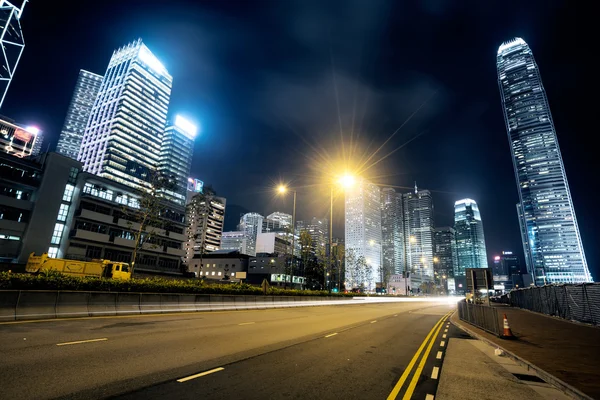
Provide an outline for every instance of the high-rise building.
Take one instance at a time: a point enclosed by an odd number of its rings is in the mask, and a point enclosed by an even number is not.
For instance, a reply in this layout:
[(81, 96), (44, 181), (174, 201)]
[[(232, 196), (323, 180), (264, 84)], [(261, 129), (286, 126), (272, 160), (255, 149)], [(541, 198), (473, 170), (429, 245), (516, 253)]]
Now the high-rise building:
[(464, 291), (466, 287), (466, 268), (487, 268), (488, 266), (483, 226), (481, 216), (476, 202), (471, 199), (463, 199), (455, 202), (455, 207), (454, 224), (457, 256), (457, 263), (454, 269), (454, 274), (458, 291)]
[(524, 246), (527, 268), (534, 278), (536, 284), (593, 282), (585, 256), (564, 166), (546, 94), (538, 67), (528, 44), (522, 38), (516, 38), (502, 44), (498, 49), (497, 58), (498, 79), (503, 109), (519, 194), (519, 214), (528, 245)]
[(203, 255), (220, 249), (221, 245), (226, 202), (225, 198), (216, 196), (208, 197), (203, 197), (194, 191), (187, 191), (187, 200), (186, 221), (188, 225), (186, 231), (187, 241), (185, 247), (186, 254), (184, 261), (188, 266), (195, 255)]
[(222, 234), (220, 250), (236, 250), (243, 254), (248, 254), (247, 249), (247, 238), (244, 231), (230, 231), (224, 232)]
[(362, 266), (357, 262), (351, 263), (347, 261), (345, 267), (345, 280), (347, 289), (362, 287), (370, 291), (375, 291), (376, 283), (380, 282), (381, 276), (380, 272), (381, 264), (382, 237), (381, 216), (381, 193), (378, 187), (364, 179), (359, 179), (353, 187), (346, 189), (345, 196), (345, 253), (352, 252), (357, 260), (363, 257), (366, 265)]
[(193, 145), (197, 130), (196, 126), (181, 116), (177, 115), (173, 124), (169, 124), (165, 129), (162, 139), (158, 167), (158, 171), (162, 176), (166, 176), (174, 184), (173, 188), (165, 189), (162, 194), (169, 200), (182, 205), (186, 203), (186, 194), (189, 185), (188, 176), (190, 172), (193, 150)]
[(263, 223), (264, 217), (257, 213), (248, 213), (243, 215), (240, 219), (240, 223), (238, 227), (238, 231), (243, 231), (246, 239), (246, 250), (248, 255), (252, 256), (256, 256), (256, 245), (257, 235), (262, 232)]
[(522, 281), (522, 272), (520, 266), (518, 257), (510, 251), (502, 251), (502, 255), (494, 256), (492, 271), (495, 290), (507, 291), (517, 287), (519, 281)]
[(329, 237), (328, 233), (329, 229), (329, 220), (326, 218), (321, 218), (313, 217), (310, 222), (306, 225), (305, 230), (310, 234), (312, 241), (312, 253), (317, 256), (321, 255), (325, 256), (327, 252)]
[(264, 223), (268, 224), (267, 225), (263, 231), (267, 232), (271, 230), (281, 230), (292, 226), (292, 215), (285, 213), (277, 211), (267, 216)]
[(436, 283), (440, 284), (447, 290), (455, 290), (455, 287), (449, 287), (448, 282), (453, 282), (454, 272), (454, 268), (457, 263), (457, 259), (455, 235), (455, 230), (451, 227), (440, 227), (435, 229), (434, 268), (434, 272), (436, 279)]
[(74, 91), (61, 132), (56, 149), (57, 152), (73, 159), (77, 159), (89, 117), (99, 92), (103, 77), (100, 75), (81, 69), (79, 72)]
[(434, 268), (433, 264), (434, 248), (434, 208), (431, 194), (429, 190), (418, 190), (415, 184), (415, 191), (403, 195), (404, 230), (405, 234), (406, 257), (409, 271), (411, 272), (410, 278), (413, 285), (412, 291), (417, 293), (423, 283), (434, 283)]
[(382, 215), (381, 219), (382, 231), (382, 268), (385, 277), (400, 274), (404, 273), (404, 238), (402, 212), (402, 195), (397, 193), (393, 188), (385, 188), (381, 190)]
[(42, 153), (43, 151), (43, 146), (47, 144), (44, 141), (45, 137), (43, 131), (42, 131), (37, 128), (35, 128), (25, 127), (24, 129), (28, 129), (31, 131), (36, 132), (36, 139), (33, 145), (32, 151), (31, 154), (32, 156), (36, 156)]
[(1, 108), (9, 86), (12, 80), (25, 45), (20, 23), (20, 19), (22, 15), (23, 9), (27, 1), (23, 1), (21, 9), (6, 0), (0, 0), (0, 44), (3, 50), (0, 56), (0, 108)]
[(157, 169), (160, 160), (161, 148), (172, 84), (172, 77), (161, 63), (140, 39), (117, 50), (113, 53), (86, 128), (78, 158), (83, 163), (85, 171), (93, 173), (141, 190), (150, 188), (151, 172)]

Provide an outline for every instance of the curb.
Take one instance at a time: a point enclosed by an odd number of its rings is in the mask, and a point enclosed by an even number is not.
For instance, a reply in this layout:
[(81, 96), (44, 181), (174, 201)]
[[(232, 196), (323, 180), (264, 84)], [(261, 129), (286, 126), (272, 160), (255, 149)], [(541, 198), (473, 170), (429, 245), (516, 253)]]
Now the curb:
[(540, 368), (535, 365), (500, 346), (496, 343), (467, 328), (461, 321), (459, 322), (451, 319), (458, 313), (455, 311), (450, 318), (451, 323), (471, 336), (503, 351), (510, 358), (524, 367), (533, 370), (546, 382), (558, 388), (570, 396), (582, 400), (595, 400), (577, 389)]

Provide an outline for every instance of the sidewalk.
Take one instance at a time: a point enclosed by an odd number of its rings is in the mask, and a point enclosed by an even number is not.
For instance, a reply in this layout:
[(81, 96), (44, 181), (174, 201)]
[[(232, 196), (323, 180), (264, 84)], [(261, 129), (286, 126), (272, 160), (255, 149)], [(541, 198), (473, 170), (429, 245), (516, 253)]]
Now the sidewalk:
[(507, 357), (494, 355), (495, 348), (480, 340), (450, 338), (445, 356), (435, 400), (453, 400), (476, 399), (480, 400), (515, 399), (542, 400), (548, 399), (559, 400), (568, 400), (572, 398), (549, 384), (542, 381), (534, 371), (526, 369)]
[(498, 307), (499, 317), (506, 313), (511, 329), (517, 340), (507, 340), (501, 339), (459, 319), (457, 312), (452, 316), (451, 320), (455, 325), (464, 326), (472, 332), (494, 343), (589, 396), (600, 399), (600, 328), (574, 323), (556, 318), (515, 308), (505, 307)]

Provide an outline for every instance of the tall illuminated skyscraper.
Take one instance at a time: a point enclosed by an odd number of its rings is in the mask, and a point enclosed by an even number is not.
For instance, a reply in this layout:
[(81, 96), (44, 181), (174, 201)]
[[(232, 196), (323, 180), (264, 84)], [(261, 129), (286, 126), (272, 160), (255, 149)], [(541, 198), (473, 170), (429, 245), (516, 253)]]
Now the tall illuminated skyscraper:
[(59, 139), (56, 150), (59, 153), (73, 159), (77, 159), (87, 124), (93, 107), (99, 92), (103, 77), (94, 73), (84, 70), (80, 70), (73, 95), (67, 113)]
[(252, 256), (256, 256), (256, 242), (258, 234), (262, 233), (263, 222), (264, 218), (263, 216), (257, 213), (245, 213), (240, 219), (240, 224), (238, 225), (239, 231), (243, 231), (246, 241), (246, 250), (248, 255)]
[(402, 209), (402, 195), (398, 193), (392, 188), (383, 188), (381, 191), (382, 217), (381, 221), (382, 225), (382, 261), (384, 274), (390, 275), (393, 274), (402, 274), (404, 271), (404, 239)]
[(20, 20), (22, 12), (27, 0), (23, 1), (20, 9), (6, 0), (0, 0), (0, 44), (3, 50), (0, 54), (0, 109), (2, 105), (9, 86), (12, 80), (25, 45), (20, 24)]
[(573, 283), (592, 282), (585, 256), (565, 171), (547, 98), (539, 70), (530, 48), (522, 38), (516, 38), (500, 45), (497, 54), (497, 66), (499, 86), (505, 120), (519, 194), (518, 212), (524, 241), (524, 247), (527, 270), (533, 275), (536, 285), (555, 283)]
[(481, 216), (476, 202), (471, 199), (463, 199), (455, 202), (454, 228), (456, 244), (457, 262), (454, 268), (454, 275), (458, 291), (463, 292), (466, 288), (466, 268), (487, 268), (488, 266), (483, 226)]
[(138, 189), (150, 188), (151, 171), (157, 169), (160, 160), (162, 138), (165, 126), (172, 84), (172, 77), (161, 63), (140, 39), (115, 51), (110, 61), (86, 128), (78, 158), (83, 164), (84, 170)]
[(178, 114), (174, 120), (174, 124), (169, 124), (165, 129), (162, 138), (160, 154), (158, 166), (158, 172), (162, 175), (168, 177), (171, 181), (175, 183), (175, 187), (164, 191), (164, 196), (171, 201), (181, 205), (185, 205), (186, 201), (188, 182), (192, 160), (194, 140), (197, 132), (197, 127), (193, 124)]
[(381, 215), (381, 198), (380, 189), (375, 185), (361, 178), (350, 188), (346, 189), (345, 198), (345, 251), (354, 253), (356, 259), (363, 257), (366, 264), (366, 269), (359, 265), (351, 265), (347, 262), (345, 267), (347, 288), (363, 287), (368, 290), (375, 290), (376, 283), (381, 281), (381, 260), (382, 238)]
[(411, 273), (412, 292), (416, 293), (421, 287), (421, 283), (434, 283), (434, 265), (433, 261), (434, 251), (434, 208), (430, 190), (418, 190), (415, 184), (415, 191), (403, 195), (404, 230), (405, 234), (405, 245), (407, 253), (406, 258), (408, 268)]

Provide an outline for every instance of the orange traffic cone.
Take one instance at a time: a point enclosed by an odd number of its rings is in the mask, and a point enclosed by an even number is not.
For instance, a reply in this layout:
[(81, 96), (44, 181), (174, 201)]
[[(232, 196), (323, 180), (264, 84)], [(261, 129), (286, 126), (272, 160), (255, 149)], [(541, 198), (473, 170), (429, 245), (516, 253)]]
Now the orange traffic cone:
[(506, 314), (504, 312), (503, 319), (503, 338), (512, 339), (516, 338), (515, 337), (512, 333), (511, 329), (510, 328)]

